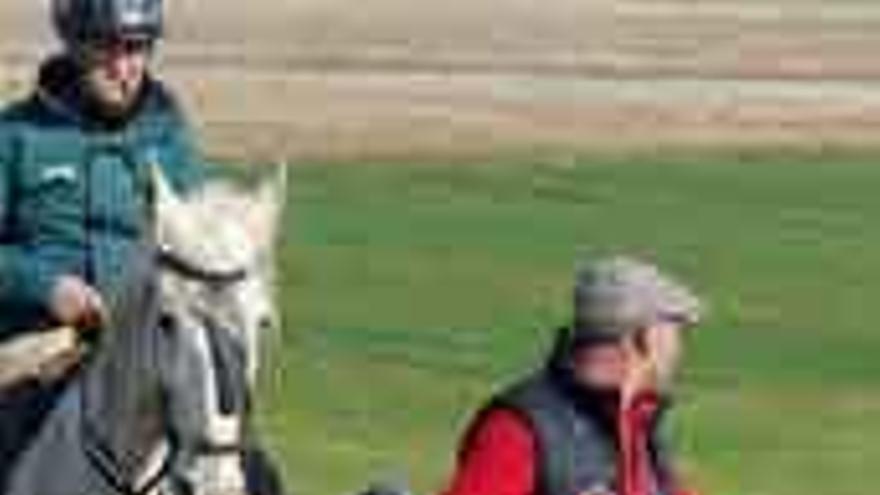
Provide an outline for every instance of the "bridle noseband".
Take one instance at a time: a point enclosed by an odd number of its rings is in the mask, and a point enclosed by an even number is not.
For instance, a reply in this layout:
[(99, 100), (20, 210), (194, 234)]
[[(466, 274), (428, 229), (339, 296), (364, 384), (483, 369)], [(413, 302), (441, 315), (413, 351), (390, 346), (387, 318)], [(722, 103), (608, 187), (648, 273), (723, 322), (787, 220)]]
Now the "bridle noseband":
[(166, 268), (178, 275), (185, 278), (210, 285), (227, 285), (236, 283), (245, 279), (249, 275), (249, 270), (244, 267), (226, 271), (214, 270), (209, 270), (199, 265), (167, 248), (161, 248), (157, 250), (158, 261), (161, 267)]

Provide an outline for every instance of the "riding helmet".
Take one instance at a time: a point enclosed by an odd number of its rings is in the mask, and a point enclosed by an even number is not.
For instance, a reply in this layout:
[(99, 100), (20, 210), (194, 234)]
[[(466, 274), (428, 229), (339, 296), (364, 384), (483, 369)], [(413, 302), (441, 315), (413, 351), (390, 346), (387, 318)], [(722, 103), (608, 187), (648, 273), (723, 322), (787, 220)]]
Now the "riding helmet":
[(75, 46), (90, 42), (112, 39), (135, 39), (152, 43), (162, 36), (164, 23), (163, 0), (52, 0), (52, 14), (55, 31), (61, 40), (70, 45)]

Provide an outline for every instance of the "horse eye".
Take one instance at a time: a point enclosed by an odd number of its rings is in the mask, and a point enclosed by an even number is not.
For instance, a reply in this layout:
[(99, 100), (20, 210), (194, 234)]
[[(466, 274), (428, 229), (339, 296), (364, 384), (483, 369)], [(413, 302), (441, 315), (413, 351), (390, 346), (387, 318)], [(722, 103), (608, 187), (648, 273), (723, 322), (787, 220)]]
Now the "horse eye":
[(172, 332), (176, 330), (178, 325), (177, 321), (172, 315), (167, 313), (164, 313), (159, 316), (158, 325), (161, 330), (167, 333)]
[(268, 332), (273, 330), (275, 326), (275, 322), (273, 318), (269, 316), (265, 316), (258, 320), (258, 328), (260, 332)]

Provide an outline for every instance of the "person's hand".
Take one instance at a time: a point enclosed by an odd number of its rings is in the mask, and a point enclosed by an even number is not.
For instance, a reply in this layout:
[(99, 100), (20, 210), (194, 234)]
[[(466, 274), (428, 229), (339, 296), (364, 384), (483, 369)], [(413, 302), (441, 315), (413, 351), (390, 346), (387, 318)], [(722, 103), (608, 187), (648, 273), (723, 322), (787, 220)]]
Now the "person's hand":
[(634, 336), (624, 340), (623, 345), (627, 370), (621, 390), (621, 399), (624, 405), (628, 405), (637, 397), (643, 393), (656, 390), (658, 384), (659, 372), (658, 360), (654, 343), (651, 333), (654, 329), (645, 329)]
[(103, 300), (98, 291), (76, 276), (63, 276), (57, 279), (52, 289), (50, 305), (51, 316), (63, 325), (68, 325), (84, 330), (92, 330), (101, 326), (105, 321), (106, 312)]

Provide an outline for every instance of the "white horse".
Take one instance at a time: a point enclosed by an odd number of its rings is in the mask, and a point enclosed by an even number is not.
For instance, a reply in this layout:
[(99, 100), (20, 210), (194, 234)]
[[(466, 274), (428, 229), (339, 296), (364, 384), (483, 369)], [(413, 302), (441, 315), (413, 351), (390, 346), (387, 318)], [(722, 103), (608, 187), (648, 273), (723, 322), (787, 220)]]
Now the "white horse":
[(228, 495), (246, 493), (242, 464), (248, 392), (256, 371), (259, 334), (277, 321), (272, 300), (273, 244), (284, 191), (274, 180), (263, 184), (254, 195), (229, 185), (211, 184), (184, 199), (176, 196), (157, 172), (154, 182), (156, 242), (149, 243), (133, 268), (129, 285), (112, 304), (111, 319), (79, 377), (71, 384), (11, 473), (5, 495), (143, 495), (157, 493)]

